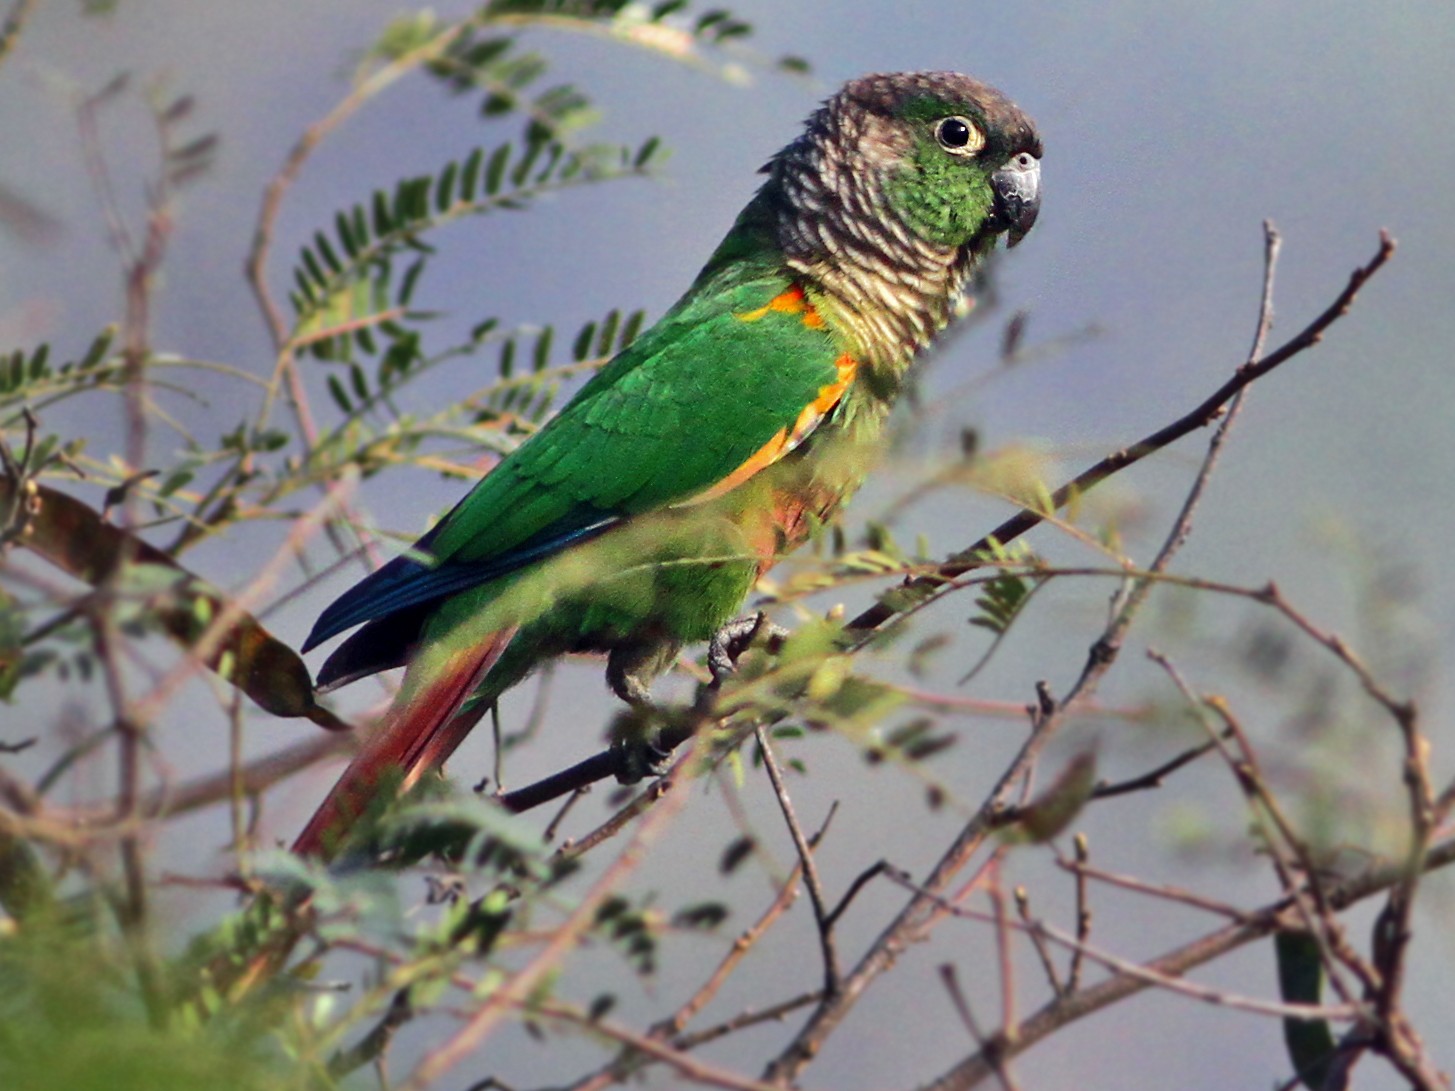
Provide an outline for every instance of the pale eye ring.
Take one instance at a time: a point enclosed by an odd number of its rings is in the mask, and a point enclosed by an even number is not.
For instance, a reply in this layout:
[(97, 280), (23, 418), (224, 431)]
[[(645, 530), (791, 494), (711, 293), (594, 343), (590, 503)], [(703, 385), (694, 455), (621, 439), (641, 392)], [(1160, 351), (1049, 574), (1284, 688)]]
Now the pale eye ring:
[(984, 134), (972, 120), (966, 117), (957, 115), (940, 119), (936, 124), (934, 134), (941, 147), (951, 154), (966, 156), (973, 155), (983, 148), (985, 144)]

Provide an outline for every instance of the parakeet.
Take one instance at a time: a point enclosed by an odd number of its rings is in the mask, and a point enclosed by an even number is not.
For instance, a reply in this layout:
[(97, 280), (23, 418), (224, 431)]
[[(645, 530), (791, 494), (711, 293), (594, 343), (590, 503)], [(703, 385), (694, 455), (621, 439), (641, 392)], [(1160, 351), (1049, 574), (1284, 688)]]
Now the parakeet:
[(1004, 234), (1014, 246), (1032, 226), (1039, 208), (1041, 143), (1032, 120), (1000, 92), (963, 74), (930, 72), (872, 75), (850, 82), (809, 118), (803, 133), (762, 168), (767, 178), (681, 299), (652, 327), (598, 371), (554, 418), (502, 460), (411, 550), (358, 583), (322, 612), (303, 651), (361, 624), (320, 668), (320, 690), (399, 665), (407, 667), (398, 697), (298, 839), (294, 851), (324, 856), (384, 783), (407, 786), (447, 759), (497, 697), (548, 658), (575, 651), (605, 652), (609, 686), (627, 702), (647, 702), (650, 683), (687, 644), (708, 640), (737, 613), (758, 576), (799, 544), (855, 490), (872, 462), (909, 364), (952, 319), (973, 270)]

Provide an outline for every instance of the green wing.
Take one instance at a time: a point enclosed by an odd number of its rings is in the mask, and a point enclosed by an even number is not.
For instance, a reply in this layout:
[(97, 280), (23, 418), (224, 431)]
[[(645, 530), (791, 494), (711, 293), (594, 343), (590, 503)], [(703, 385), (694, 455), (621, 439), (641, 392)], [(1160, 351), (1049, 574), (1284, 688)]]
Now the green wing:
[(306, 649), (349, 627), (486, 582), (592, 535), (624, 517), (684, 502), (752, 469), (744, 466), (781, 433), (802, 439), (805, 412), (844, 384), (833, 336), (796, 286), (780, 274), (725, 283), (723, 277), (697, 286), (655, 326), (605, 366), (550, 422), (502, 461), (417, 545), (435, 564), (400, 557), (354, 587), (323, 613), (305, 645)]
[(566, 532), (604, 517), (629, 515), (685, 501), (724, 481), (783, 429), (792, 429), (802, 412), (837, 378), (835, 349), (829, 332), (806, 311), (774, 310), (770, 304), (791, 290), (790, 283), (778, 278), (744, 284), (728, 292), (686, 302), (605, 367), (554, 419), (485, 477), (431, 536), (429, 550), (440, 562), (476, 562), (497, 557), (544, 535)]

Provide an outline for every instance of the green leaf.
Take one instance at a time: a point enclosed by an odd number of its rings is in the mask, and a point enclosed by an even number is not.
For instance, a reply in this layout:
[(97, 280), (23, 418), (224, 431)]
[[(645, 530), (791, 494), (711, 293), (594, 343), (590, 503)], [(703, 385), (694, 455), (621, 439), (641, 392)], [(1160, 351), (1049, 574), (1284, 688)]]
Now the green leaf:
[(372, 197), (373, 230), (376, 235), (386, 235), (394, 230), (394, 220), (390, 211), (389, 196), (384, 190), (375, 190)]
[(331, 271), (336, 274), (342, 271), (344, 265), (338, 258), (326, 236), (322, 231), (317, 231), (314, 236), (315, 247), (318, 252)]
[(459, 194), (461, 200), (469, 201), (474, 199), (484, 159), (484, 149), (477, 147), (467, 158), (460, 173)]
[(345, 414), (352, 414), (353, 406), (338, 375), (331, 374), (327, 377), (326, 385), (334, 401)]
[(646, 166), (656, 154), (661, 145), (659, 138), (654, 136), (644, 141), (637, 151), (632, 161), (634, 167), (640, 169)]
[(710, 930), (716, 928), (729, 917), (730, 911), (727, 906), (720, 902), (706, 902), (683, 907), (673, 914), (672, 923), (677, 928), (700, 930)]
[(357, 256), (362, 244), (353, 228), (353, 222), (349, 213), (342, 210), (335, 214), (335, 225), (336, 233), (347, 255), (352, 259)]
[(511, 174), (511, 180), (516, 187), (523, 187), (530, 177), (541, 154), (547, 146), (547, 142), (542, 140), (532, 140), (527, 143), (524, 154), (517, 162)]
[(504, 144), (495, 149), (491, 154), (486, 168), (485, 183), (485, 191), (487, 195), (493, 196), (498, 193), (503, 182), (512, 152), (512, 145)]
[(370, 399), (370, 395), (367, 378), (362, 368), (357, 364), (351, 364), (349, 368), (350, 381), (353, 391), (362, 402), (366, 402)]
[(435, 181), (435, 206), (437, 211), (443, 214), (449, 209), (454, 200), (455, 191), (454, 187), (459, 170), (459, 163), (452, 161), (447, 163)]
[(729, 844), (724, 850), (720, 858), (718, 868), (719, 872), (724, 875), (732, 874), (752, 853), (756, 844), (755, 839), (748, 835), (742, 835)]
[(417, 259), (407, 268), (404, 276), (401, 280), (396, 297), (401, 306), (406, 306), (411, 302), (416, 285), (425, 265), (425, 258), (421, 257)]
[(82, 359), (77, 365), (77, 369), (83, 371), (92, 369), (102, 362), (108, 351), (117, 331), (117, 327), (112, 325), (98, 335)]
[(593, 321), (585, 324), (578, 333), (573, 343), (572, 350), (572, 356), (575, 361), (582, 361), (590, 357), (597, 324)]
[[(1324, 977), (1323, 956), (1316, 938), (1308, 932), (1277, 932), (1274, 941), (1281, 997), (1285, 1002), (1314, 1005), (1321, 1002)], [(1285, 1043), (1296, 1075), (1309, 1091), (1325, 1091), (1337, 1051), (1337, 1044), (1327, 1020), (1287, 1018), (1283, 1021)]]
[(620, 323), (620, 313), (616, 310), (611, 310), (601, 323), (597, 340), (596, 356), (607, 357), (612, 353), (613, 346)]
[(310, 249), (304, 248), (301, 253), (301, 260), (308, 276), (317, 287), (326, 287), (328, 279), (324, 273), (316, 257)]
[(631, 313), (623, 325), (618, 342), (618, 351), (625, 349), (636, 339), (640, 332), (644, 323), (646, 312), (640, 309)]

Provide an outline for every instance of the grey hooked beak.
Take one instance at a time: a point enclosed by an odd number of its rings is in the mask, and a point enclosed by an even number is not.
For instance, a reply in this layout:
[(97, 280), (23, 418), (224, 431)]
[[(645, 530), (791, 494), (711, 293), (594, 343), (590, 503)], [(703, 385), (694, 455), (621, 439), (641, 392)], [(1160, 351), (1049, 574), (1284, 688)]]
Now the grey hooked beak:
[(994, 197), (996, 218), (1008, 233), (1008, 246), (1013, 247), (1025, 236), (1036, 220), (1040, 204), (1040, 161), (1028, 152), (1022, 152), (1014, 157), (1001, 168), (992, 174), (990, 179)]

